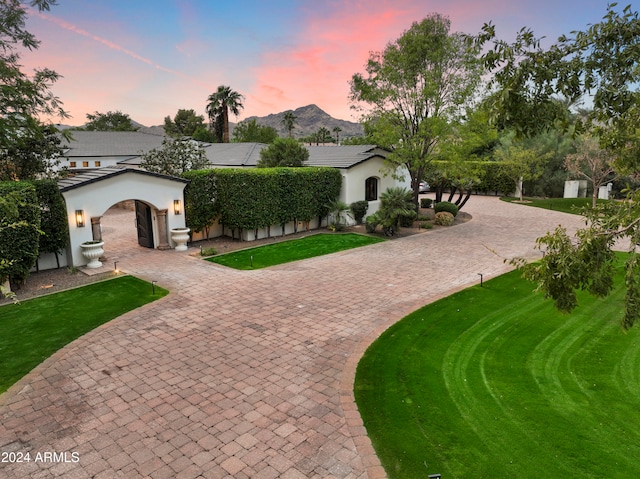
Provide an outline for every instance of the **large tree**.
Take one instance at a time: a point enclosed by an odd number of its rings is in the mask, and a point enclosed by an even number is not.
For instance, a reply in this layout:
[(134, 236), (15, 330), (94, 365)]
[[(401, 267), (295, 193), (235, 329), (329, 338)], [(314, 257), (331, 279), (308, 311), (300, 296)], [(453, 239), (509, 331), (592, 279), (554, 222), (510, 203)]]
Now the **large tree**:
[(149, 171), (175, 176), (179, 176), (186, 171), (203, 169), (209, 166), (209, 163), (202, 145), (193, 140), (187, 139), (164, 139), (161, 148), (156, 148), (149, 151), (141, 156), (142, 160), (141, 167)]
[(233, 90), (228, 86), (220, 85), (215, 93), (211, 94), (207, 99), (208, 103), (206, 107), (206, 111), (209, 117), (211, 125), (217, 132), (219, 128), (214, 128), (217, 123), (221, 128), (221, 136), (219, 141), (225, 143), (229, 143), (229, 111), (237, 116), (244, 107), (242, 102), (244, 98), (241, 94)]
[[(617, 157), (616, 166), (624, 173), (637, 174), (640, 168), (640, 136), (638, 128), (640, 117), (640, 17), (629, 7), (617, 11), (617, 4), (611, 4), (602, 20), (568, 36), (562, 36), (550, 48), (542, 48), (540, 42), (529, 29), (522, 29), (513, 44), (495, 39), (495, 28), (490, 24), (483, 27), (482, 41), (493, 41), (493, 45), (484, 56), (486, 63), (495, 73), (496, 92), (493, 96), (493, 110), (498, 121), (508, 121), (521, 135), (530, 135), (557, 125), (566, 115), (566, 108), (557, 100), (559, 96), (573, 101), (583, 96), (591, 96), (594, 106), (583, 125), (579, 125), (577, 132), (589, 132), (600, 139), (601, 147), (610, 149)], [(585, 212), (588, 222), (572, 239), (562, 227), (538, 239), (538, 244), (546, 253), (540, 262), (524, 266), (526, 276), (535, 281), (547, 297), (553, 298), (558, 309), (570, 311), (577, 305), (576, 290), (586, 290), (599, 296), (607, 295), (612, 287), (614, 254), (610, 251), (617, 239), (626, 238), (631, 244), (626, 265), (626, 288), (625, 309), (621, 324), (627, 329), (640, 317), (640, 256), (637, 251), (640, 241), (640, 191), (630, 191), (626, 201), (610, 203)]]
[(136, 131), (139, 129), (133, 123), (129, 115), (118, 110), (114, 112), (110, 111), (105, 113), (95, 112), (92, 114), (86, 114), (88, 121), (83, 128), (88, 131)]
[(585, 136), (577, 140), (577, 149), (576, 153), (567, 155), (565, 159), (565, 168), (574, 176), (580, 178), (585, 179), (591, 183), (592, 189), (592, 207), (596, 208), (599, 189), (604, 183), (615, 180), (615, 171), (614, 167), (615, 157), (611, 152), (601, 147), (597, 139), (590, 136)]
[(309, 150), (296, 140), (291, 138), (278, 138), (271, 144), (260, 151), (260, 159), (257, 165), (259, 167), (301, 167), (309, 157)]
[[(20, 59), (24, 50), (31, 51), (38, 48), (40, 42), (24, 28), (28, 9), (17, 0), (3, 0), (0, 4), (0, 177), (7, 179), (29, 179), (48, 172), (50, 166), (47, 161), (59, 153), (58, 141), (52, 134), (52, 125), (46, 125), (40, 120), (41, 116), (67, 118), (67, 114), (63, 109), (60, 101), (51, 90), (52, 86), (61, 76), (50, 69), (37, 69), (30, 75), (21, 70)], [(44, 0), (36, 0), (31, 3), (40, 10), (48, 10), (56, 1)]]
[(256, 119), (252, 118), (251, 120), (246, 120), (239, 123), (236, 126), (233, 133), (234, 141), (239, 142), (255, 142), (269, 144), (279, 137), (277, 132), (274, 127), (259, 125)]
[(170, 116), (166, 116), (164, 120), (164, 128), (167, 135), (174, 137), (193, 137), (196, 131), (200, 128), (205, 127), (203, 115), (197, 115), (193, 109), (179, 109), (172, 120)]
[(350, 99), (355, 105), (364, 109), (364, 120), (367, 133), (375, 143), (390, 150), (387, 161), (392, 173), (405, 166), (410, 176), (414, 207), (418, 209), (419, 184), (440, 145), (451, 134), (451, 125), (464, 111), (464, 107), (471, 103), (480, 84), (482, 66), (479, 60), (479, 48), (469, 35), (450, 32), (450, 19), (438, 14), (433, 14), (419, 22), (414, 23), (401, 37), (387, 45), (384, 51), (371, 53), (366, 68), (366, 76), (359, 73), (352, 76)]

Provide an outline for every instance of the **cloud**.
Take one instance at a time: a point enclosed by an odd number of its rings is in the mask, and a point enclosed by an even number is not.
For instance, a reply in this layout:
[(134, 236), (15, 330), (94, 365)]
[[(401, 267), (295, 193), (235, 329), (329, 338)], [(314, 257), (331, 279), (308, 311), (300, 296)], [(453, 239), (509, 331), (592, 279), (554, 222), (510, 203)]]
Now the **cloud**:
[(349, 81), (354, 73), (362, 71), (371, 50), (380, 50), (409, 26), (416, 13), (414, 8), (395, 8), (381, 2), (374, 6), (369, 2), (350, 1), (337, 3), (322, 15), (315, 11), (303, 12), (303, 26), (292, 45), (264, 52), (261, 65), (255, 68), (255, 83), (253, 95), (260, 98), (265, 108), (275, 105), (281, 105), (281, 109), (299, 107), (313, 102), (334, 116), (353, 120), (349, 107)]

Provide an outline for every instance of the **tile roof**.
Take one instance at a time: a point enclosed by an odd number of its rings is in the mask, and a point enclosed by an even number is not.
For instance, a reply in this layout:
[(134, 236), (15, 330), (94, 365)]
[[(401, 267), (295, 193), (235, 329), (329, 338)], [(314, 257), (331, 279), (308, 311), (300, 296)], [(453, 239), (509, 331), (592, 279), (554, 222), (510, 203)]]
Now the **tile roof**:
[(67, 150), (63, 156), (70, 158), (75, 157), (92, 157), (135, 156), (161, 146), (165, 137), (161, 136), (136, 132), (110, 132), (88, 131), (72, 131), (72, 141), (63, 140), (62, 145)]
[[(96, 158), (113, 159), (124, 165), (140, 165), (141, 161), (139, 155), (152, 149), (162, 147), (162, 141), (167, 137), (137, 132), (102, 132), (72, 131), (73, 138), (70, 142), (64, 141), (62, 145), (68, 148), (64, 155), (68, 159), (77, 161)], [(306, 146), (310, 154), (307, 166), (324, 166), (338, 168), (350, 168), (375, 156), (384, 157), (387, 152), (373, 145), (319, 146)], [(202, 143), (207, 157), (212, 166), (221, 167), (255, 167), (260, 159), (260, 151), (269, 145), (261, 143)]]
[[(350, 145), (348, 146), (306, 146), (310, 153), (309, 159), (306, 163), (307, 166), (322, 166), (338, 168), (350, 168), (375, 156), (385, 156), (385, 151), (373, 145)], [(229, 143), (227, 144), (211, 144), (206, 149), (207, 156), (211, 165), (219, 167), (255, 167), (260, 159), (260, 151), (269, 145), (258, 143)]]
[(144, 170), (128, 168), (117, 166), (105, 167), (83, 172), (70, 177), (58, 180), (58, 187), (61, 192), (67, 191), (89, 184), (94, 183), (112, 177), (127, 173), (132, 173), (163, 178), (183, 183), (187, 183), (190, 181), (185, 179), (151, 172)]

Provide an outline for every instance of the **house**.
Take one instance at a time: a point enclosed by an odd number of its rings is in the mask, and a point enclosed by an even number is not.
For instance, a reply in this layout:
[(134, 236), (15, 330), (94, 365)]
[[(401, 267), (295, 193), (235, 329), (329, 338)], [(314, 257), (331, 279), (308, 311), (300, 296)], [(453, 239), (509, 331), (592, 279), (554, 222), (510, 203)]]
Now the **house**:
[[(71, 131), (72, 139), (68, 140), (64, 139), (61, 145), (64, 149), (61, 166), (75, 173), (82, 171), (119, 165), (133, 167), (139, 162), (140, 155), (153, 149), (161, 147), (164, 136), (146, 133), (134, 132), (118, 132), (78, 131)], [(133, 160), (132, 164), (128, 163)]]
[[(408, 187), (408, 174), (404, 174), (406, 181), (399, 181), (389, 174), (385, 174), (384, 162), (387, 151), (374, 145), (352, 145), (348, 146), (307, 146), (310, 155), (306, 165), (337, 168), (342, 173), (342, 187), (339, 199), (348, 204), (362, 200), (369, 201), (368, 215), (375, 213), (380, 208), (380, 194), (390, 187), (400, 185)], [(84, 175), (103, 168), (108, 168), (141, 170), (142, 159), (141, 155), (155, 148), (160, 148), (165, 137), (149, 133), (133, 132), (100, 132), (74, 131), (72, 140), (64, 142), (65, 151), (61, 164), (75, 174)], [(269, 145), (258, 143), (233, 143), (219, 144), (201, 143), (212, 168), (255, 168), (260, 158), (260, 151)], [(225, 234), (223, 227), (213, 227), (210, 236), (216, 236)], [(284, 234), (296, 230), (295, 226), (290, 225), (285, 228)], [(251, 240), (256, 238), (246, 236), (245, 240)], [(114, 175), (114, 181), (118, 181), (118, 175)], [(202, 239), (196, 235), (195, 239)]]

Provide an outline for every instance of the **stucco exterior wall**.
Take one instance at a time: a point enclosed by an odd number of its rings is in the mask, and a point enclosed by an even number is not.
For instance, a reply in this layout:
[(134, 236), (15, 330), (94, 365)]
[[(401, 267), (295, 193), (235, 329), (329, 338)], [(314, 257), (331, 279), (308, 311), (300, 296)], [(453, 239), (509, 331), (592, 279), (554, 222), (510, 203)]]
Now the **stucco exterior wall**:
[(388, 172), (385, 177), (384, 158), (378, 157), (359, 164), (347, 169), (340, 170), (343, 176), (343, 182), (340, 199), (349, 205), (354, 202), (365, 200), (366, 196), (365, 185), (367, 179), (371, 177), (378, 178), (377, 199), (369, 202), (369, 206), (367, 212), (367, 216), (377, 212), (380, 206), (380, 196), (387, 188), (399, 186), (410, 187), (409, 175), (404, 167), (395, 174), (400, 174), (404, 176), (404, 181), (397, 180)]
[[(172, 229), (185, 227), (184, 204), (184, 189), (187, 184), (164, 178), (132, 173), (125, 173), (119, 175), (103, 179), (62, 193), (67, 206), (70, 240), (68, 251), (69, 263), (75, 266), (85, 265), (87, 261), (82, 255), (80, 246), (83, 242), (93, 240), (91, 221), (91, 217), (100, 217), (113, 205), (121, 201), (136, 199), (144, 202), (158, 210), (167, 209), (167, 232)], [(152, 209), (152, 216), (154, 244), (158, 244), (158, 228), (156, 212)], [(75, 215), (76, 210), (84, 210), (84, 227), (77, 227)], [(173, 204), (174, 200), (180, 200), (181, 210), (179, 215), (174, 214)], [(175, 246), (169, 237), (169, 245)]]

